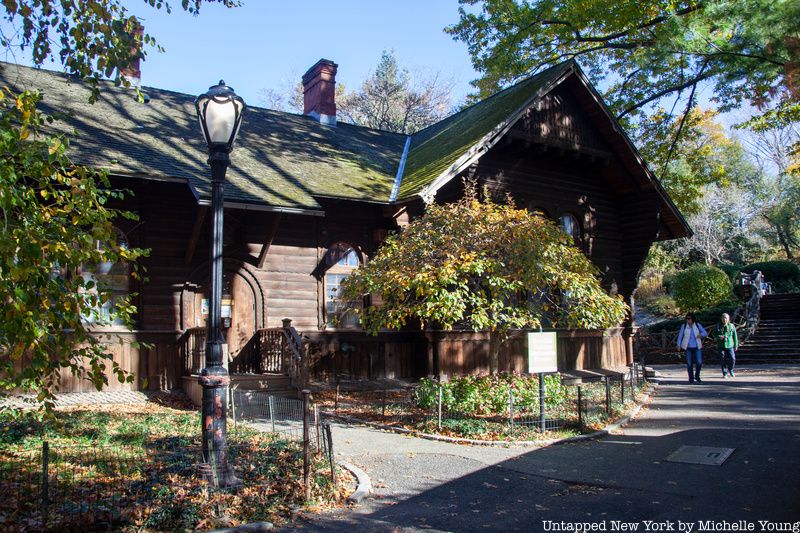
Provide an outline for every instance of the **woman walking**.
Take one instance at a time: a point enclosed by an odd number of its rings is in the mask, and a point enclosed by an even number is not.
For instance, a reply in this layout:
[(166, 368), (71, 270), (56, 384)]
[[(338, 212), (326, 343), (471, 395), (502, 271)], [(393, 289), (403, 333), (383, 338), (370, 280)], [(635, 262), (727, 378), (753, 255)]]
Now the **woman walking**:
[(719, 332), (716, 336), (720, 351), (722, 371), (723, 378), (735, 377), (734, 371), (735, 363), (735, 352), (738, 348), (738, 337), (736, 329), (734, 325), (730, 323), (730, 317), (727, 313), (723, 313), (721, 317), (721, 322)]
[(685, 351), (689, 383), (702, 383), (700, 376), (702, 365), (702, 338), (707, 337), (707, 332), (701, 324), (697, 323), (694, 313), (687, 313), (685, 322), (682, 326), (677, 341), (677, 346), (680, 351)]

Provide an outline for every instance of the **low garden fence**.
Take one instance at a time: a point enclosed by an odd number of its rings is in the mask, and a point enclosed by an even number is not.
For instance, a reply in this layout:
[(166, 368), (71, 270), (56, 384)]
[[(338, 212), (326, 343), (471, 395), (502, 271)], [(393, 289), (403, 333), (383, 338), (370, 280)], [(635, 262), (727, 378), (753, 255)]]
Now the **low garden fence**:
[[(178, 438), (159, 441), (143, 446), (65, 446), (44, 441), (40, 448), (24, 450), (0, 447), (0, 531), (78, 530), (117, 530), (127, 524), (135, 524), (149, 530), (172, 529), (181, 522), (191, 529), (198, 501), (236, 495), (237, 491), (272, 491), (276, 483), (297, 485), (296, 491), (307, 501), (312, 499), (312, 486), (317, 490), (336, 487), (336, 470), (330, 424), (316, 415), (307, 395), (304, 400), (267, 396), (249, 397), (242, 395), (234, 399), (233, 407), (239, 407), (239, 421), (252, 421), (265, 436), (255, 442), (246, 438), (253, 430), (229, 425), (228, 446), (221, 455), (217, 449), (205, 453), (197, 443), (187, 443)], [(297, 472), (287, 472), (287, 465), (297, 465)], [(225, 464), (216, 463), (222, 456)], [(225, 513), (221, 502), (220, 513)]]
[(640, 394), (645, 382), (644, 368), (637, 363), (628, 372), (602, 376), (547, 380), (544, 389), (536, 390), (505, 387), (502, 392), (494, 392), (491, 402), (467, 408), (453, 401), (454, 392), (444, 384), (436, 382), (399, 389), (386, 389), (366, 391), (342, 391), (338, 388), (321, 399), (321, 408), (330, 415), (458, 437), (496, 440), (536, 438), (549, 432), (570, 431), (580, 432), (595, 429), (624, 410)]

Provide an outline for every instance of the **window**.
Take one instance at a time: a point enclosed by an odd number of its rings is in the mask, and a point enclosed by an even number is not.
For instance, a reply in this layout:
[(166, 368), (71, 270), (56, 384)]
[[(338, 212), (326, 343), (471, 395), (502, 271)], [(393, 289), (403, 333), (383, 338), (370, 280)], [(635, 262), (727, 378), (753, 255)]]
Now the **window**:
[(565, 233), (573, 238), (573, 241), (576, 245), (580, 243), (581, 237), (581, 229), (578, 221), (576, 217), (569, 213), (564, 213), (559, 219), (559, 226)]
[(326, 257), (332, 264), (325, 274), (324, 281), (325, 303), (324, 312), (326, 325), (330, 327), (357, 327), (359, 323), (357, 316), (352, 312), (343, 312), (344, 303), (338, 297), (338, 291), (341, 284), (360, 264), (360, 260), (356, 251), (350, 246), (344, 243), (338, 243), (330, 248)]
[[(107, 325), (124, 325), (124, 321), (118, 317), (111, 321), (111, 314), (119, 302), (126, 298), (129, 294), (130, 264), (123, 262), (112, 262), (108, 261), (95, 264), (86, 264), (82, 265), (80, 274), (86, 283), (93, 282), (94, 287), (85, 292), (92, 295), (97, 294), (97, 288), (106, 292), (109, 299), (97, 307), (85, 313), (83, 317), (84, 321), (90, 324)], [(127, 247), (126, 239), (121, 234), (118, 241), (123, 248)], [(102, 250), (103, 243), (96, 241), (95, 245), (98, 250)]]

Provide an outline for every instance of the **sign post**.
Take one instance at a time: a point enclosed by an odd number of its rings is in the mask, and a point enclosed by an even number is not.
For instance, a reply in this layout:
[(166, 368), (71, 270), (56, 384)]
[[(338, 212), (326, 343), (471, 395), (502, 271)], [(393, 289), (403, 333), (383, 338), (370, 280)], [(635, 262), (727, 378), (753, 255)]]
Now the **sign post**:
[(545, 392), (544, 381), (545, 373), (553, 373), (557, 372), (557, 332), (528, 332), (528, 372), (531, 374), (537, 374), (539, 382), (539, 405), (540, 425), (542, 433), (546, 431)]

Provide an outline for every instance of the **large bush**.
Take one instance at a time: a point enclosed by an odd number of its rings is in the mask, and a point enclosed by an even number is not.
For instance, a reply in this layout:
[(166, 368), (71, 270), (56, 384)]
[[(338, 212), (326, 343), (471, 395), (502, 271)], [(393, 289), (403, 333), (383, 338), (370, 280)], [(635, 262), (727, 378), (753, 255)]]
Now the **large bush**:
[(717, 267), (702, 265), (696, 265), (675, 274), (672, 289), (672, 295), (683, 312), (695, 311), (719, 305), (730, 299), (732, 291), (732, 284), (726, 273)]

